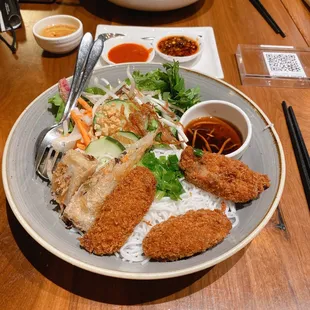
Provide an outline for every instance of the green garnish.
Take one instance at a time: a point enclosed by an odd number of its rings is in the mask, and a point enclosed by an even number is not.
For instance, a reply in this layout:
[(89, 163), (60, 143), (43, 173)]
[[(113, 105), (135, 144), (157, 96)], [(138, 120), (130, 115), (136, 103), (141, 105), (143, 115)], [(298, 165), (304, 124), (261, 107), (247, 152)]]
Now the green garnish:
[[(48, 110), (53, 114), (55, 118), (55, 122), (58, 123), (61, 119), (63, 115), (65, 107), (65, 104), (59, 94), (56, 94), (56, 95), (48, 99), (48, 103), (52, 104)], [(73, 129), (73, 125), (70, 119), (68, 130), (69, 133), (71, 133)]]
[(141, 164), (151, 170), (155, 176), (157, 181), (156, 194), (156, 198), (160, 199), (164, 197), (169, 197), (174, 200), (179, 200), (181, 195), (184, 191), (183, 187), (179, 180), (183, 175), (179, 167), (178, 163), (179, 161), (177, 155), (162, 156), (157, 159), (153, 152), (147, 152), (141, 160)]
[[(170, 63), (162, 64), (166, 72), (164, 72), (159, 69), (143, 74), (139, 71), (134, 71), (133, 74), (136, 83), (136, 87), (140, 90), (153, 91), (159, 90), (161, 92), (163, 99), (169, 102), (185, 111), (186, 110), (200, 101), (199, 91), (200, 92), (199, 87), (192, 88), (186, 90), (185, 85), (184, 78), (181, 77), (179, 73), (179, 63), (174, 61), (171, 65)], [(179, 111), (175, 111), (178, 115)]]
[(193, 152), (195, 156), (200, 157), (202, 157), (204, 153), (203, 150), (196, 148), (194, 148)]
[(170, 129), (174, 137), (177, 137), (177, 129), (174, 127), (170, 127)]
[(85, 89), (85, 92), (88, 93), (96, 95), (105, 95), (105, 93), (101, 88), (97, 87), (89, 87)]
[[(145, 74), (143, 74), (139, 71), (134, 71), (133, 73), (133, 77), (136, 83), (136, 87), (141, 90), (157, 91), (158, 90), (163, 93), (169, 91), (169, 81), (166, 73), (162, 72), (160, 69), (156, 69)], [(127, 84), (131, 84), (130, 83), (129, 79), (126, 79)]]
[(48, 99), (48, 103), (52, 104), (51, 105), (51, 106), (49, 109), (49, 110), (55, 117), (55, 121), (58, 122), (60, 121), (63, 115), (65, 107), (65, 104), (59, 94), (56, 94), (56, 95)]
[(148, 124), (147, 130), (150, 132), (151, 132), (155, 131), (158, 127), (158, 122), (154, 119), (152, 119)]

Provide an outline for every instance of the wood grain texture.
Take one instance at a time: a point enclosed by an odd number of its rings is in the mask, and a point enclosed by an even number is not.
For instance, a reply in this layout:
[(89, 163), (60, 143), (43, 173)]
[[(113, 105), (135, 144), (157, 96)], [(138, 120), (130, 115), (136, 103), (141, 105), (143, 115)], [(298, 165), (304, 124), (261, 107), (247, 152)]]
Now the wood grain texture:
[(105, 1), (80, 1), (87, 9), (80, 6), (77, 0), (50, 5), (38, 4), (21, 4), (24, 26), (17, 31), (18, 51), (15, 57), (0, 41), (0, 100), (4, 113), (0, 113), (0, 153), (1, 159), (5, 141), (14, 122), (27, 105), (42, 92), (54, 84), (61, 78), (72, 74), (76, 55), (76, 50), (68, 55), (56, 56), (43, 52), (36, 44), (32, 35), (32, 27), (36, 21), (43, 17), (54, 14), (71, 14), (82, 20), (85, 30), (95, 34), (96, 25), (100, 23), (110, 24), (156, 26), (213, 26), (226, 81), (234, 85), (254, 100), (265, 112), (274, 124), (282, 141), (287, 163), (287, 180), (280, 208), (287, 230), (278, 229), (279, 220), (277, 212), (258, 236), (244, 249), (232, 257), (208, 270), (180, 278), (156, 281), (135, 281), (115, 279), (90, 273), (69, 265), (48, 252), (34, 241), (23, 229), (8, 206), (1, 181), (0, 192), (0, 309), (172, 309), (310, 309), (310, 303), (310, 219), (295, 159), (281, 107), (282, 100), (293, 106), (301, 127), (308, 149), (310, 145), (310, 131), (309, 127), (310, 107), (309, 102), (310, 90), (253, 87), (241, 86), (234, 55), (238, 44), (266, 44), (307, 46), (308, 39), (305, 33), (310, 30), (291, 18), (293, 10), (300, 17), (304, 10), (298, 5), (288, 12), (288, 0), (263, 0), (264, 4), (287, 36), (284, 40), (272, 30), (247, 0), (203, 0), (190, 7), (173, 12), (157, 13), (143, 13), (119, 8)]
[(310, 1), (308, 0), (302, 1), (304, 0), (281, 0), (283, 4), (286, 8), (293, 21), (294, 21), (299, 30), (304, 37), (309, 47), (310, 45)]

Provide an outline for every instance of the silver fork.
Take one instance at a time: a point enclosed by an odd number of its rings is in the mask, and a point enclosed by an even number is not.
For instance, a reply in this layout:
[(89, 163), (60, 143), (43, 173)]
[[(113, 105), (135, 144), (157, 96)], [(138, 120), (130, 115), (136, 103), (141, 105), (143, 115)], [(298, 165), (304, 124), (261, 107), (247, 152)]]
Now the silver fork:
[(63, 123), (70, 118), (70, 111), (75, 107), (77, 100), (80, 96), (88, 79), (92, 72), (103, 50), (103, 40), (100, 38), (93, 42), (92, 34), (86, 33), (83, 38), (80, 45), (70, 91), (63, 116), (59, 123), (53, 125), (43, 130), (40, 134), (35, 145), (35, 167), (37, 174), (45, 180), (49, 180), (48, 171), (52, 171), (56, 163), (57, 159), (61, 158), (64, 150), (62, 149), (54, 149), (52, 143), (56, 138), (60, 136), (60, 130), (63, 126)]

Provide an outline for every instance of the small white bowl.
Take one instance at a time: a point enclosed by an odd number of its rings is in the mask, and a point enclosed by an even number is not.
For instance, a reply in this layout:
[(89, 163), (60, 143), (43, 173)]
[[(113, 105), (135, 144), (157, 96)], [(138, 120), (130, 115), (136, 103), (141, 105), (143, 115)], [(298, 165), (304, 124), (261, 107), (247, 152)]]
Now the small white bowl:
[[(177, 61), (181, 63), (183, 62), (187, 62), (193, 60), (201, 54), (203, 49), (203, 40), (199, 36), (191, 34), (189, 34), (185, 32), (181, 32), (175, 33), (177, 32), (169, 32), (165, 35), (156, 36), (153, 42), (153, 46), (157, 54), (164, 59), (172, 62), (173, 60)], [(163, 39), (172, 36), (182, 36), (187, 37), (194, 41), (198, 43), (199, 47), (198, 51), (194, 54), (189, 56), (173, 56), (165, 54), (160, 51), (158, 47), (158, 43)]]
[[(155, 55), (155, 52), (153, 47), (148, 41), (138, 38), (136, 38), (128, 36), (124, 36), (122, 37), (118, 37), (112, 38), (106, 41), (105, 40), (102, 56), (105, 61), (109, 64), (116, 64), (108, 58), (108, 54), (112, 48), (119, 45), (128, 43), (132, 43), (141, 45), (147, 49), (148, 50), (152, 50), (149, 54), (149, 56), (145, 62), (142, 63), (147, 63), (152, 61)], [(138, 61), (133, 61), (136, 62)]]
[(245, 152), (249, 145), (252, 135), (252, 125), (249, 118), (244, 111), (234, 104), (226, 101), (216, 100), (211, 100), (207, 101), (201, 102), (193, 106), (184, 113), (180, 120), (180, 122), (184, 127), (189, 124), (193, 120), (199, 118), (208, 116), (212, 116), (220, 118), (227, 121), (236, 127), (240, 132), (242, 136), (243, 144), (235, 151), (226, 155), (228, 157), (235, 159), (240, 159)]
[[(75, 49), (79, 45), (83, 35), (83, 26), (80, 20), (72, 16), (68, 15), (54, 15), (42, 19), (37, 22), (33, 27), (33, 34), (38, 45), (44, 50), (52, 53), (59, 54), (67, 53)], [(59, 24), (64, 24), (74, 26), (78, 29), (73, 33), (65, 36), (54, 38), (45, 37), (41, 35), (43, 29), (49, 26)]]

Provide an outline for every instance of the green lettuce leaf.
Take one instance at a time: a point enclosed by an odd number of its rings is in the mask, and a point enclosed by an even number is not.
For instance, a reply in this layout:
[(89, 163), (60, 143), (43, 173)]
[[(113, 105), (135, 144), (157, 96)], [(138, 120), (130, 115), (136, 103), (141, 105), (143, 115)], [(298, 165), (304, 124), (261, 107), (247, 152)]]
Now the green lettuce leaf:
[[(179, 62), (174, 62), (172, 63), (167, 63), (163, 65), (165, 72), (159, 69), (154, 70), (143, 75), (140, 71), (134, 71), (133, 74), (136, 83), (136, 87), (140, 90), (150, 91), (154, 91), (158, 90), (161, 92), (163, 99), (185, 111), (186, 110), (200, 101), (200, 91), (199, 87), (188, 89), (185, 88), (185, 82), (183, 77), (179, 73)], [(129, 83), (129, 80), (126, 81)]]
[(96, 95), (105, 95), (105, 93), (101, 88), (97, 87), (89, 87), (85, 89), (85, 92)]
[(65, 107), (65, 104), (59, 94), (56, 94), (56, 95), (48, 99), (48, 103), (52, 104), (51, 105), (49, 109), (49, 110), (55, 117), (55, 121), (58, 122), (60, 121), (63, 115)]

